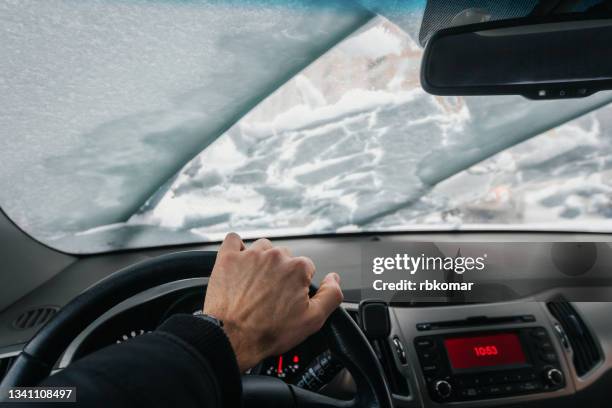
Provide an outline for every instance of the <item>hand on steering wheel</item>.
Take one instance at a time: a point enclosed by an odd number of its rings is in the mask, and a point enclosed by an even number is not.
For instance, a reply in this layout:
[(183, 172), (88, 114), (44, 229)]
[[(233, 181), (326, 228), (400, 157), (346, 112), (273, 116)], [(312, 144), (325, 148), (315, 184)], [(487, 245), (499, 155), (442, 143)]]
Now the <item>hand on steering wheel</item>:
[[(113, 274), (79, 295), (63, 307), (57, 315), (36, 334), (24, 348), (0, 384), (0, 395), (4, 395), (9, 388), (35, 386), (50, 374), (54, 365), (74, 339), (111, 308), (147, 290), (172, 282), (209, 276), (213, 269), (217, 256), (216, 252), (196, 251), (187, 251), (167, 254), (142, 261)], [(391, 396), (379, 361), (363, 333), (344, 309), (336, 307), (320, 330), (326, 338), (331, 352), (348, 370), (356, 383), (356, 394), (351, 401), (337, 400), (287, 384), (277, 378), (248, 375), (243, 377), (243, 398), (244, 406), (319, 408), (373, 407), (392, 408)], [(269, 341), (269, 352), (283, 346), (275, 341)], [(259, 293), (245, 292), (249, 296), (256, 296), (251, 303), (256, 304), (256, 300), (263, 301)], [(266, 326), (266, 333), (270, 335), (271, 326)], [(261, 273), (259, 278), (265, 281), (267, 276)], [(213, 307), (207, 300), (206, 310)], [(303, 294), (309, 293), (304, 283)], [(280, 296), (275, 287), (273, 296)], [(253, 312), (248, 309), (243, 309), (246, 314)], [(316, 292), (311, 285), (310, 294)], [(313, 325), (309, 330), (315, 330), (317, 325)], [(328, 282), (329, 287), (335, 286), (332, 282)], [(251, 326), (242, 328), (250, 331)], [(223, 271), (218, 277), (229, 272)], [(313, 299), (307, 301), (310, 306)], [(270, 315), (265, 317), (274, 320)]]
[(329, 316), (342, 303), (343, 297), (339, 284), (339, 276), (335, 273), (327, 274), (313, 298), (309, 296), (309, 287), (315, 273), (314, 263), (308, 257), (293, 257), (288, 248), (276, 247), (267, 239), (259, 239), (247, 248), (237, 234), (229, 233), (220, 248), (209, 282), (204, 305), (204, 312), (222, 321), (235, 353), (242, 373), (269, 356), (282, 354), (300, 343), (321, 328)]

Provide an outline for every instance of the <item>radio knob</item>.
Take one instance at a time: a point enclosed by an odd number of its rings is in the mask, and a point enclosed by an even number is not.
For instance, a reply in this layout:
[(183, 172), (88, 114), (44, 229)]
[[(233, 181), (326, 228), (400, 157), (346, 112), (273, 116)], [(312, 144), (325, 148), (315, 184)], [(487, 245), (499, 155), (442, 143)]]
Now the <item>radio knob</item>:
[(443, 399), (447, 398), (451, 395), (452, 391), (452, 387), (450, 383), (448, 381), (444, 380), (439, 380), (435, 382), (434, 386), (434, 390), (439, 397)]
[(553, 386), (558, 386), (562, 384), (564, 379), (563, 373), (558, 369), (555, 368), (551, 368), (547, 370), (545, 374), (545, 378), (548, 383)]

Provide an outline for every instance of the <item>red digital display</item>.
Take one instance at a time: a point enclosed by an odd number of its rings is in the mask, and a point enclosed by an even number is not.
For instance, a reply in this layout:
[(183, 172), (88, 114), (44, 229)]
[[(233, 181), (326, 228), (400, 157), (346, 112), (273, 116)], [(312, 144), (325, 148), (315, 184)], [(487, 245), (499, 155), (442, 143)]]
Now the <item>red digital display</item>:
[(504, 333), (473, 337), (449, 338), (444, 340), (444, 344), (453, 369), (467, 369), (485, 367), (514, 365), (526, 363), (526, 358), (519, 339), (518, 335), (514, 333)]

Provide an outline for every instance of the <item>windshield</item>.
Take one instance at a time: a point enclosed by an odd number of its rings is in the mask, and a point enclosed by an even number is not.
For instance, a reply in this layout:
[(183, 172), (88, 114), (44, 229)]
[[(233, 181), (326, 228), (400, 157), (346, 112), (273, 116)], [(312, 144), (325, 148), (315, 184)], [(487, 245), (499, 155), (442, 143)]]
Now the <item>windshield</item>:
[(533, 102), (520, 97), (434, 97), (423, 92), (418, 82), (422, 47), (418, 41), (425, 2), (414, 2), (388, 13), (368, 7), (368, 3), (296, 2), (287, 7), (283, 2), (110, 1), (84, 2), (57, 0), (42, 2), (23, 0), (1, 4), (4, 58), (0, 61), (1, 113), (0, 169), (2, 180), (0, 206), (15, 223), (38, 240), (67, 252), (88, 253), (138, 247), (219, 240), (230, 230), (247, 238), (361, 231), (489, 229), (612, 231), (612, 111), (610, 91), (580, 100)]

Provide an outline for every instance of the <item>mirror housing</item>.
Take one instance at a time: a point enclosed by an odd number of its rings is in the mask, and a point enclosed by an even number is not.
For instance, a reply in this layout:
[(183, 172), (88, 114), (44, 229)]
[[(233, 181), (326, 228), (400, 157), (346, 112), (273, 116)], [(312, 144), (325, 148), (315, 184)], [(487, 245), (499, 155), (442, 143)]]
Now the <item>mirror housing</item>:
[(445, 29), (434, 34), (427, 44), (421, 67), (421, 84), (425, 91), (435, 95), (522, 95), (531, 99), (554, 99), (586, 97), (598, 91), (612, 89), (612, 18), (571, 19), (569, 15), (562, 18), (535, 20), (531, 18), (489, 22)]

